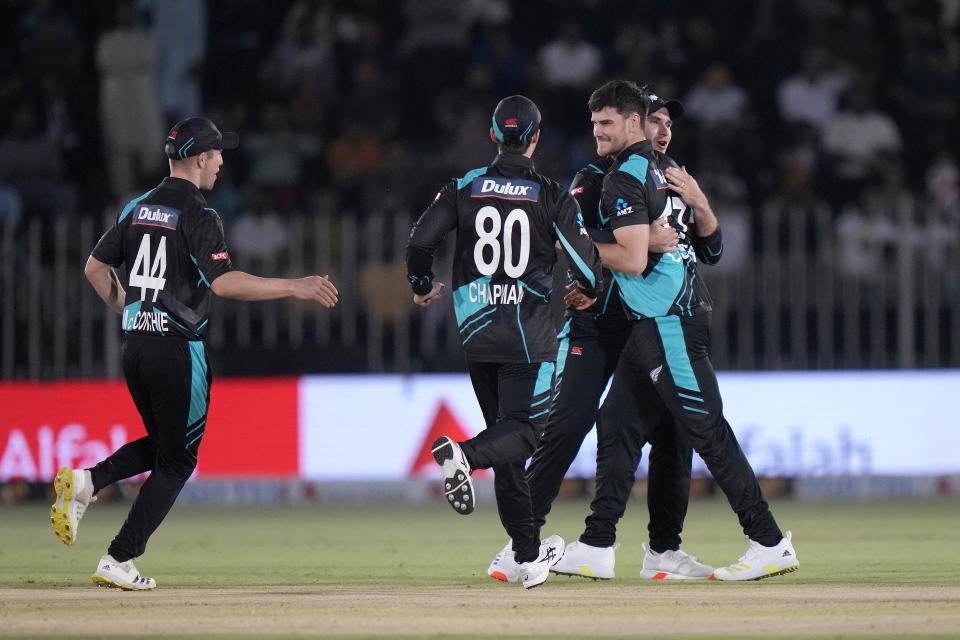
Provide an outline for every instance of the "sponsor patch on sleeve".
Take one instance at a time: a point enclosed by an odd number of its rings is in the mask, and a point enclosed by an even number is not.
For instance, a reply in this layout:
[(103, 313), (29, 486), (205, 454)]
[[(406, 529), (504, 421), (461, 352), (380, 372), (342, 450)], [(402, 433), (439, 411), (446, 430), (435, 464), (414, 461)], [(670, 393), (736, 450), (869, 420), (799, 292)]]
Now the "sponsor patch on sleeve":
[(229, 256), (228, 252), (219, 252), (211, 254), (211, 259), (215, 261), (228, 260)]
[(577, 187), (570, 190), (571, 195), (575, 195), (583, 193), (584, 189), (581, 185)]

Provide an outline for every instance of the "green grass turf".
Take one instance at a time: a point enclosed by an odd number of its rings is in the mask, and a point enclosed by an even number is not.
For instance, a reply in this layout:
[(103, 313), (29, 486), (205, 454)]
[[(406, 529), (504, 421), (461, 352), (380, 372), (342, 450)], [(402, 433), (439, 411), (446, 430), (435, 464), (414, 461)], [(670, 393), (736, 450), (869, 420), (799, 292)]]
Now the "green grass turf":
[[(177, 505), (151, 540), (146, 553), (137, 563), (143, 574), (155, 576), (162, 586), (233, 588), (336, 586), (346, 588), (395, 588), (451, 586), (491, 590), (502, 585), (485, 577), (486, 565), (507, 540), (492, 504), (481, 503), (473, 516), (459, 516), (442, 503), (412, 506), (264, 506), (231, 508)], [(857, 502), (800, 502), (781, 500), (770, 503), (781, 528), (791, 530), (801, 565), (799, 572), (772, 579), (800, 585), (879, 585), (960, 586), (960, 504), (955, 500)], [(89, 584), (89, 576), (126, 515), (127, 503), (93, 504), (82, 523), (77, 544), (69, 548), (57, 541), (49, 526), (46, 504), (0, 506), (0, 588), (52, 588)], [(683, 548), (709, 564), (720, 565), (735, 562), (747, 545), (731, 510), (723, 499), (705, 498), (692, 500), (685, 527)], [(646, 583), (638, 578), (646, 535), (646, 510), (643, 502), (633, 499), (620, 526), (615, 581), (595, 583), (598, 588)], [(587, 502), (560, 500), (549, 517), (543, 535), (558, 533), (569, 541), (581, 533)], [(549, 581), (552, 588), (573, 588), (583, 580), (562, 578)]]

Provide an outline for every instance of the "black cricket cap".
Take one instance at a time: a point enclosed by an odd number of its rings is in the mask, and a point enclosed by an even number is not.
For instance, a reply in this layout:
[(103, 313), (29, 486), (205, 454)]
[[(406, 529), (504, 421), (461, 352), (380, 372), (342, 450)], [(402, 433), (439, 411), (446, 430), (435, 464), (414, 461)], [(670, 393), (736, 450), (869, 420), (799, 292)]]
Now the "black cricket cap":
[(201, 117), (191, 117), (178, 122), (168, 133), (165, 143), (173, 146), (172, 153), (166, 153), (170, 159), (184, 159), (212, 149), (236, 149), (239, 145), (239, 135), (233, 132), (221, 132), (209, 119)]
[(500, 101), (494, 111), (492, 119), (494, 132), (498, 141), (512, 143), (524, 143), (529, 142), (533, 135), (539, 130), (541, 118), (538, 108), (532, 101), (521, 95), (514, 95), (505, 98)]
[(648, 113), (653, 113), (661, 109), (666, 108), (672, 120), (678, 119), (684, 112), (684, 107), (680, 101), (673, 99), (665, 99), (650, 91), (649, 96), (650, 103)]

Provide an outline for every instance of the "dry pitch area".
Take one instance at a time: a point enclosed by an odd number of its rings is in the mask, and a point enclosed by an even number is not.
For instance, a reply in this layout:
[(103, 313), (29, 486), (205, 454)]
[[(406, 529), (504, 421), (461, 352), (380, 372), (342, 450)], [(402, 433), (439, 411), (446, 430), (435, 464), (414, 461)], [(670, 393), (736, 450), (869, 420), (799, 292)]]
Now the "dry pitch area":
[[(275, 638), (296, 636), (361, 638), (492, 637), (578, 638), (655, 636), (709, 638), (960, 638), (960, 541), (960, 504), (955, 502), (799, 503), (783, 500), (772, 505), (782, 526), (792, 529), (801, 567), (796, 573), (752, 583), (652, 582), (638, 579), (647, 522), (642, 502), (632, 502), (620, 530), (616, 580), (605, 581), (555, 576), (531, 592), (487, 578), (483, 570), (505, 540), (494, 510), (484, 506), (470, 517), (459, 517), (442, 504), (405, 508), (286, 507), (227, 509), (177, 506), (153, 539), (137, 567), (159, 580), (156, 592), (130, 593), (99, 589), (89, 583), (89, 576), (126, 513), (126, 504), (94, 505), (85, 517), (77, 545), (68, 549), (56, 541), (48, 527), (45, 506), (0, 507), (0, 637), (220, 637)], [(723, 500), (705, 499), (692, 502), (684, 534), (684, 548), (715, 565), (734, 561), (746, 547), (734, 517)], [(586, 502), (559, 502), (548, 522), (548, 531), (573, 539), (581, 529)]]
[(584, 583), (573, 588), (551, 589), (549, 581), (545, 587), (522, 593), (509, 584), (500, 589), (455, 588), (373, 589), (160, 589), (154, 592), (133, 594), (93, 589), (0, 590), (0, 617), (3, 621), (3, 635), (66, 637), (81, 635), (143, 637), (168, 634), (187, 638), (210, 634), (232, 634), (261, 637), (304, 635), (446, 637), (503, 637), (584, 638), (597, 636), (800, 637), (958, 637), (960, 633), (960, 587), (824, 587), (769, 583), (699, 587), (660, 584), (650, 588), (633, 586), (596, 588)]

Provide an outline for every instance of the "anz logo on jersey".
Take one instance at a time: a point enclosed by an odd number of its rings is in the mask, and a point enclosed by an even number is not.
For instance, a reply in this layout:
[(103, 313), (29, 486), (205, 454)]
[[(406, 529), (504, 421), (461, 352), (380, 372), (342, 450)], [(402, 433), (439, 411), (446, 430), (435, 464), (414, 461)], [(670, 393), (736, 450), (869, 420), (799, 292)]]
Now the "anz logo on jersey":
[(540, 186), (537, 182), (519, 179), (509, 179), (497, 177), (479, 177), (473, 180), (471, 188), (471, 197), (493, 197), (508, 200), (521, 200), (535, 202), (539, 201)]

